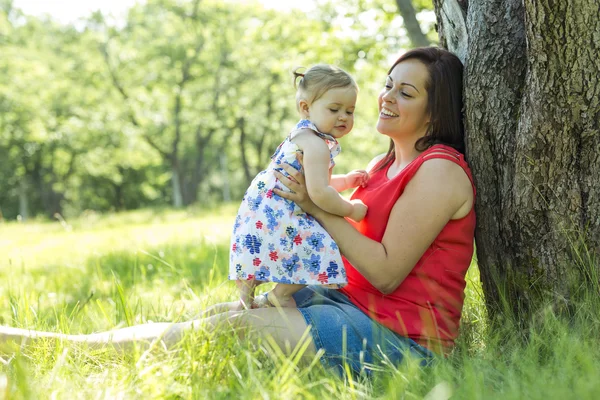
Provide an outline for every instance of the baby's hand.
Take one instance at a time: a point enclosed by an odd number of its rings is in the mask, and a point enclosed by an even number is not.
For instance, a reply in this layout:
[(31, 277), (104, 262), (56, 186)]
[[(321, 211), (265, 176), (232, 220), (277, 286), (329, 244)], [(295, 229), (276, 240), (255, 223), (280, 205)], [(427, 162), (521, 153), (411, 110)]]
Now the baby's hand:
[(354, 188), (360, 186), (365, 187), (369, 179), (369, 175), (367, 171), (363, 170), (354, 170), (345, 175), (345, 182), (348, 188)]
[(361, 200), (350, 200), (353, 205), (353, 211), (348, 217), (357, 222), (360, 222), (366, 215), (368, 208)]

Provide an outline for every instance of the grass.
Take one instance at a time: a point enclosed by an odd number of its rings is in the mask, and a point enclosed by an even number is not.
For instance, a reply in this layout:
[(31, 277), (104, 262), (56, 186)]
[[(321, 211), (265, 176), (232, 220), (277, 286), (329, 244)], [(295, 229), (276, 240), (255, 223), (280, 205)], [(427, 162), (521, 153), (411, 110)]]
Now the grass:
[[(600, 368), (598, 296), (591, 294), (574, 318), (566, 322), (548, 311), (530, 335), (527, 343), (518, 340), (510, 321), (503, 327), (493, 328), (488, 324), (476, 265), (469, 270), (461, 337), (456, 350), (450, 357), (425, 370), (410, 362), (400, 366), (384, 365), (374, 378), (339, 379), (323, 369), (316, 359), (307, 362), (293, 356), (287, 357), (267, 340), (240, 340), (231, 335), (200, 332), (188, 336), (177, 349), (169, 351), (159, 349), (122, 356), (109, 349), (99, 351), (62, 343), (23, 348), (15, 357), (0, 357), (0, 399), (151, 398), (187, 399), (256, 398), (421, 399), (439, 382), (447, 382), (453, 389), (455, 399), (533, 399), (596, 398), (600, 390)], [(209, 210), (147, 210), (118, 214), (99, 215), (90, 213), (72, 221), (40, 221), (0, 224), (0, 324), (16, 327), (75, 333), (87, 333), (146, 322), (173, 321), (189, 319), (210, 304), (231, 299), (235, 292), (234, 284), (226, 280), (229, 237), (235, 206), (223, 206)]]

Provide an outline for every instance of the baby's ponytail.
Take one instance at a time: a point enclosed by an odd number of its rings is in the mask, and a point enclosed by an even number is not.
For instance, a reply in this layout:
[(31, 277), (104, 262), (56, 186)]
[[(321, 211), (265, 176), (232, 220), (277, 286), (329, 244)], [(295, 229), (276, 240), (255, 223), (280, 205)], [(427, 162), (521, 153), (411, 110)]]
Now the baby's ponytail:
[[(293, 71), (294, 81), (293, 79), (294, 88), (298, 89), (302, 85), (305, 74), (303, 73), (298, 72), (299, 70), (304, 69), (306, 69), (303, 67), (298, 67)], [(299, 82), (298, 79), (298, 78), (300, 78)]]

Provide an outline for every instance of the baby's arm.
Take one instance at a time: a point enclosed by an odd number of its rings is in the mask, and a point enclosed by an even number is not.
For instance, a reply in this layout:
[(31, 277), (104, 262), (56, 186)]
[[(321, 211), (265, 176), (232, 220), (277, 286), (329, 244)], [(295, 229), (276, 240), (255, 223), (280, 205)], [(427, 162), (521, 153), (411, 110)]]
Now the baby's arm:
[(341, 196), (334, 187), (330, 186), (329, 179), (329, 172), (330, 154), (327, 144), (310, 130), (306, 130), (296, 135), (293, 140), (303, 152), (303, 167), (305, 175), (307, 191), (314, 203), (322, 209), (332, 214), (350, 218), (356, 221), (362, 220), (366, 213), (366, 206), (358, 201), (350, 201)]
[(354, 170), (344, 175), (332, 175), (330, 179), (330, 184), (336, 191), (340, 192), (344, 191), (348, 189), (355, 188), (359, 186), (365, 186), (369, 179), (369, 175), (367, 171), (363, 170)]

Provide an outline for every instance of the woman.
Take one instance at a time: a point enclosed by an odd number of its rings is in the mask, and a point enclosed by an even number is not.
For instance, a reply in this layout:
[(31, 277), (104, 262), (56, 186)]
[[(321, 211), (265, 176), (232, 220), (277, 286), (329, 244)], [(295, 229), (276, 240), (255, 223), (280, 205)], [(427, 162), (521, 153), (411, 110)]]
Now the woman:
[(462, 65), (456, 56), (439, 48), (421, 48), (405, 53), (390, 69), (378, 101), (380, 113), (376, 130), (392, 139), (388, 153), (375, 158), (367, 168), (371, 176), (367, 187), (358, 189), (352, 197), (366, 203), (369, 210), (365, 219), (357, 224), (319, 209), (308, 197), (302, 174), (290, 166), (285, 167), (291, 179), (279, 174), (278, 179), (293, 192), (276, 193), (296, 203), (320, 222), (331, 235), (344, 255), (349, 284), (341, 290), (306, 287), (289, 298), (268, 297), (268, 302), (284, 304), (283, 308), (262, 308), (242, 311), (238, 302), (217, 305), (198, 320), (180, 323), (155, 323), (90, 335), (67, 335), (8, 328), (0, 328), (0, 342), (8, 340), (24, 341), (52, 337), (99, 346), (109, 343), (124, 349), (137, 342), (160, 339), (168, 346), (177, 343), (188, 329), (219, 329), (233, 327), (240, 336), (250, 332), (270, 336), (283, 348), (296, 348), (308, 326), (311, 334), (306, 355), (315, 355), (318, 349), (324, 349), (322, 360), (327, 366), (340, 367), (345, 359), (354, 371), (360, 371), (365, 365), (384, 357), (394, 363), (400, 362), (407, 351), (426, 360), (450, 350), (457, 335), (463, 300), (464, 278), (472, 256), (475, 221), (474, 208), (475, 192), (470, 173), (463, 156), (464, 134), (461, 117), (462, 101)]

